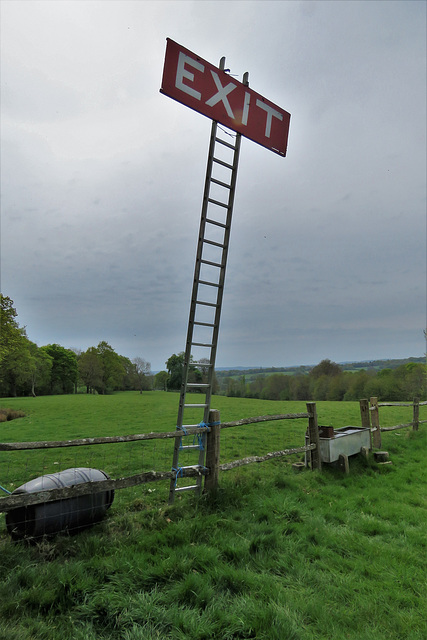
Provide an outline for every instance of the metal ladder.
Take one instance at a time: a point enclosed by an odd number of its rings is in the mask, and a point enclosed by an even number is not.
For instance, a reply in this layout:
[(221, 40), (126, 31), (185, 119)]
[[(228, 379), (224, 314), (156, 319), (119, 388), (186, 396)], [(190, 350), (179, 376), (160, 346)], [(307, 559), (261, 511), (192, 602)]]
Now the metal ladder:
[[(230, 141), (218, 137), (218, 124), (213, 120), (212, 125), (194, 275), (184, 360), (184, 367), (176, 428), (183, 431), (183, 436), (175, 439), (172, 467), (175, 476), (171, 479), (169, 495), (169, 505), (174, 502), (175, 494), (179, 492), (192, 491), (201, 492), (210, 407), (225, 277), (241, 139), (241, 134), (230, 134)], [(179, 466), (180, 453), (193, 451), (198, 453), (196, 465)], [(191, 370), (199, 366), (207, 371), (206, 379), (201, 382), (188, 381)], [(200, 471), (194, 484), (186, 484), (185, 473), (189, 469)], [(204, 397), (202, 402), (189, 402), (188, 394), (197, 390)], [(185, 435), (187, 428), (204, 427), (205, 431), (195, 435)], [(248, 74), (244, 73), (243, 83), (248, 86)], [(221, 58), (220, 67), (224, 71), (225, 58)], [(193, 350), (197, 350), (196, 361), (192, 361)], [(182, 444), (190, 438), (194, 438), (192, 444)], [(184, 416), (191, 422), (184, 422)]]

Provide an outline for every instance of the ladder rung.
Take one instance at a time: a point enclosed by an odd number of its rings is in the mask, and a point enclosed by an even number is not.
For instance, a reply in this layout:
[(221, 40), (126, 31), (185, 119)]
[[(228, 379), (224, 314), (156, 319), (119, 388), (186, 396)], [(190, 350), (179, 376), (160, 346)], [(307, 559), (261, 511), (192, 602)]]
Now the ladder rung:
[(215, 141), (216, 141), (225, 146), (233, 150), (235, 150), (235, 146), (217, 137), (215, 137)]
[(216, 303), (211, 303), (203, 301), (196, 300), (196, 304), (204, 305), (205, 306), (216, 307), (219, 305)]
[(205, 408), (210, 405), (207, 404), (205, 403), (203, 404), (184, 404), (184, 408)]
[(207, 343), (191, 342), (191, 345), (194, 346), (207, 347), (211, 348), (215, 345)]
[[(191, 362), (192, 366), (197, 366), (212, 367), (213, 365), (211, 363), (195, 362)], [(194, 425), (192, 426), (196, 426), (198, 425)], [(187, 424), (186, 426), (188, 426)]]
[(230, 169), (233, 170), (234, 167), (228, 163), (225, 162), (217, 158), (213, 157), (212, 160), (217, 163)]
[(214, 204), (228, 209), (229, 207), (228, 203), (224, 203), (219, 201), (212, 198), (208, 198), (208, 202)]
[(180, 450), (193, 450), (197, 449), (200, 450), (200, 446), (198, 445), (182, 445), (178, 448), (180, 448)]
[(226, 229), (227, 229), (227, 225), (218, 221), (208, 218), (206, 218), (206, 222), (220, 227)]
[(216, 287), (218, 288), (221, 287), (221, 284), (208, 281), (200, 280), (199, 279), (199, 284), (201, 284)]
[(219, 263), (213, 262), (205, 259), (201, 259), (200, 261), (201, 263), (216, 267), (221, 268), (222, 268), (223, 265)]
[(215, 178), (211, 177), (211, 182), (212, 182), (221, 186), (228, 189), (231, 189), (231, 185), (219, 180)]
[(199, 486), (197, 485), (189, 485), (191, 486), (177, 487), (175, 488), (175, 492), (183, 492), (192, 490), (199, 489)]
[(194, 321), (195, 326), (196, 325), (209, 327), (214, 328), (216, 325), (213, 323), (202, 322), (198, 321)]
[[(177, 430), (181, 430), (193, 428), (200, 428), (200, 423), (198, 424), (189, 424), (183, 425), (180, 427), (177, 426)], [(187, 434), (189, 436), (194, 435), (198, 435), (196, 434)], [(184, 438), (186, 434), (184, 433), (183, 432), (183, 436)]]
[(204, 388), (208, 388), (211, 386), (207, 383), (187, 383), (186, 387)]
[(203, 239), (203, 242), (208, 244), (222, 248), (226, 247), (224, 246), (226, 245), (217, 242), (205, 239)]

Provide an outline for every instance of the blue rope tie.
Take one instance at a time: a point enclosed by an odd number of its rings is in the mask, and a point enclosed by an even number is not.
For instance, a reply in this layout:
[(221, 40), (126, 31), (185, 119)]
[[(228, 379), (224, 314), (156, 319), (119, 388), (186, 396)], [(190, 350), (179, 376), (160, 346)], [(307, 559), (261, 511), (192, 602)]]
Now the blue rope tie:
[[(188, 433), (185, 427), (183, 426), (180, 427), (176, 426), (177, 431), (178, 430), (182, 430), (184, 432), (184, 436), (188, 435)], [(182, 437), (180, 439), (179, 450), (183, 450)]]
[(11, 492), (6, 489), (0, 485), (0, 489), (4, 491), (6, 494), (11, 495)]
[(196, 438), (197, 439), (199, 448), (199, 450), (204, 450), (203, 437), (203, 435), (201, 434), (195, 434), (194, 438), (193, 439), (193, 446), (196, 442)]
[[(194, 445), (197, 437), (198, 442), (199, 450), (203, 451), (204, 449), (203, 434), (195, 434), (193, 441)], [(204, 428), (208, 432), (210, 431), (210, 427), (203, 421), (202, 421), (198, 424), (199, 428)]]
[(222, 423), (219, 421), (215, 421), (217, 422), (213, 422), (209, 423), (209, 426), (214, 426), (219, 425)]
[(184, 435), (188, 435), (187, 431), (185, 427), (186, 426), (180, 426), (182, 427), (176, 426), (176, 430), (180, 430), (184, 432)]
[(178, 465), (178, 468), (176, 468), (172, 467), (172, 472), (173, 470), (176, 474), (175, 479), (175, 488), (176, 488), (178, 477), (183, 477), (183, 468)]

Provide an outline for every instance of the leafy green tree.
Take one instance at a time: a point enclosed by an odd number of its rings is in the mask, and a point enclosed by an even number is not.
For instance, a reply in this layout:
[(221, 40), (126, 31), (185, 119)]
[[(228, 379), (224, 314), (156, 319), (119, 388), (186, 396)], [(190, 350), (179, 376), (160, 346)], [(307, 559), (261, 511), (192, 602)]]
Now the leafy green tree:
[(261, 397), (267, 399), (276, 400), (280, 400), (289, 399), (289, 397), (284, 398), (289, 395), (289, 390), (290, 384), (289, 377), (283, 374), (277, 373), (266, 377), (264, 389), (262, 391)]
[(7, 395), (15, 397), (20, 394), (25, 387), (29, 387), (31, 376), (31, 367), (32, 363), (31, 354), (29, 347), (29, 341), (23, 336), (19, 342), (14, 344), (13, 350), (8, 353), (3, 359), (1, 369), (1, 377), (6, 386), (7, 391)]
[(403, 388), (403, 383), (404, 381), (402, 377), (396, 370), (394, 371), (388, 367), (377, 372), (376, 379), (378, 388), (377, 395), (380, 400), (397, 401), (404, 399)]
[(19, 391), (26, 385), (29, 385), (31, 378), (31, 359), (30, 342), (27, 338), (25, 328), (20, 328), (16, 319), (18, 314), (13, 306), (13, 300), (7, 296), (0, 294), (0, 391), (3, 396), (17, 396)]
[(31, 357), (30, 367), (31, 385), (31, 394), (34, 398), (36, 395), (36, 388), (42, 390), (45, 388), (49, 388), (50, 383), (53, 359), (50, 355), (41, 349), (40, 350), (35, 343), (29, 342)]
[(344, 372), (339, 375), (333, 376), (329, 379), (329, 383), (326, 396), (326, 400), (331, 401), (341, 401), (343, 400), (349, 384), (349, 377), (353, 374)]
[[(167, 386), (168, 390), (180, 390), (184, 373), (185, 353), (181, 351), (178, 355), (174, 354), (165, 362), (168, 372), (168, 379)], [(201, 372), (193, 363), (193, 357), (190, 355), (190, 362), (188, 370), (188, 382), (197, 382), (202, 383), (202, 379), (203, 377)]]
[(16, 319), (17, 315), (16, 309), (13, 306), (13, 301), (11, 298), (0, 293), (0, 364), (6, 356), (12, 352), (19, 344), (23, 335), (25, 335), (25, 330), (20, 329)]
[(167, 386), (168, 390), (179, 390), (181, 387), (184, 370), (184, 352), (180, 352), (178, 355), (174, 354), (171, 356), (169, 358), (165, 363), (167, 368), (168, 374)]
[(292, 378), (291, 384), (291, 398), (295, 400), (310, 400), (312, 397), (310, 393), (310, 384), (309, 375), (299, 375)]
[(265, 376), (259, 375), (253, 380), (249, 383), (248, 397), (256, 398), (260, 398), (264, 388), (265, 380)]
[(151, 364), (140, 357), (135, 357), (132, 362), (134, 367), (134, 375), (136, 384), (136, 388), (139, 390), (142, 395), (143, 390), (149, 390), (151, 387)]
[(330, 377), (342, 374), (342, 368), (337, 364), (328, 359), (324, 359), (310, 371), (310, 377), (314, 378), (318, 378), (322, 376), (330, 376)]
[(330, 378), (326, 375), (320, 375), (315, 377), (310, 380), (310, 386), (311, 396), (314, 400), (321, 401), (326, 400), (329, 386)]
[(249, 386), (247, 387), (246, 383), (246, 379), (244, 375), (238, 378), (230, 377), (226, 378), (225, 380), (227, 384), (226, 389), (226, 395), (230, 397), (245, 397), (249, 391)]
[(427, 391), (426, 376), (426, 365), (419, 363), (408, 363), (397, 368), (395, 371), (396, 374), (400, 374), (402, 387), (402, 397), (406, 400), (412, 400), (415, 396), (422, 400), (426, 398)]
[(78, 359), (79, 378), (86, 387), (86, 393), (92, 393), (97, 388), (102, 387), (103, 365), (96, 348), (91, 346), (87, 351), (81, 354)]
[(371, 379), (375, 374), (374, 372), (368, 372), (363, 369), (361, 370), (350, 374), (348, 381), (348, 385), (343, 399), (346, 401), (356, 401), (368, 397), (367, 391), (368, 385)]
[(128, 358), (119, 354), (120, 363), (122, 364), (124, 372), (122, 379), (121, 385), (116, 389), (127, 390), (132, 390), (137, 389), (136, 372), (134, 363)]
[(63, 347), (57, 344), (52, 344), (41, 347), (42, 351), (52, 358), (52, 365), (50, 381), (50, 393), (54, 394), (61, 393), (72, 393), (78, 380), (78, 367), (76, 354), (71, 350)]
[(118, 389), (122, 388), (124, 376), (126, 372), (120, 357), (106, 341), (102, 341), (98, 344), (97, 349), (98, 355), (102, 363), (103, 369), (100, 392), (104, 394)]
[(167, 390), (168, 372), (163, 370), (154, 375), (154, 385), (155, 389), (157, 389), (165, 391)]

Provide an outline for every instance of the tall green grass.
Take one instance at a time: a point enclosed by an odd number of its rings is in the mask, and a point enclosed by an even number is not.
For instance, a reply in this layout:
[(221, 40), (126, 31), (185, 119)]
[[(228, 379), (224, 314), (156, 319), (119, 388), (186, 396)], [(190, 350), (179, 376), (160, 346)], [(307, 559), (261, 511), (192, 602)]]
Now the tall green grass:
[[(200, 499), (185, 496), (171, 507), (140, 489), (139, 497), (113, 506), (103, 523), (76, 536), (61, 536), (32, 546), (12, 543), (0, 523), (0, 638), (4, 640), (109, 640), (174, 639), (347, 640), (423, 640), (427, 637), (426, 564), (427, 482), (426, 472), (427, 428), (423, 424), (417, 433), (408, 429), (383, 434), (383, 449), (390, 451), (391, 466), (351, 457), (349, 477), (332, 468), (294, 475), (288, 458), (222, 473), (218, 492)], [(54, 439), (174, 429), (178, 395), (153, 392), (145, 395), (129, 394), (101, 397), (67, 397), (8, 400), (6, 405), (25, 410), (28, 418), (0, 424), (0, 440)], [(304, 420), (269, 424), (268, 430), (253, 424), (224, 448), (247, 456), (254, 447), (302, 444), (306, 424)], [(305, 411), (305, 403), (285, 403), (217, 397), (213, 403), (225, 421), (256, 415)], [(319, 423), (337, 426), (360, 423), (357, 403), (318, 403)], [(409, 421), (408, 408), (385, 408), (383, 416), (390, 424)], [(15, 456), (15, 452), (1, 454), (0, 472), (7, 456)], [(110, 445), (107, 451), (124, 451), (121, 445)], [(224, 442), (234, 429), (223, 430)]]

